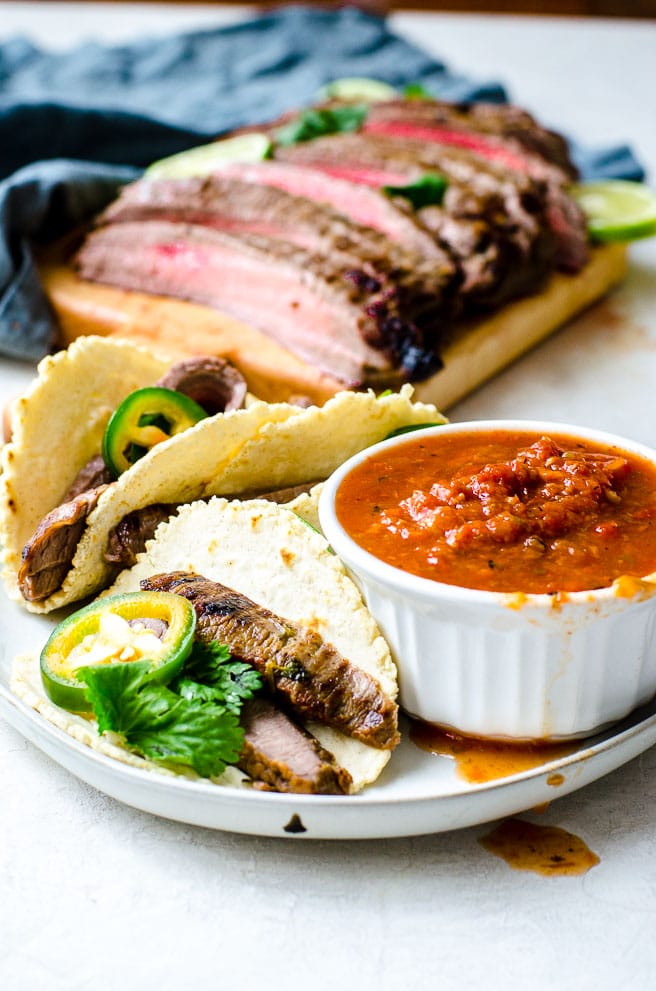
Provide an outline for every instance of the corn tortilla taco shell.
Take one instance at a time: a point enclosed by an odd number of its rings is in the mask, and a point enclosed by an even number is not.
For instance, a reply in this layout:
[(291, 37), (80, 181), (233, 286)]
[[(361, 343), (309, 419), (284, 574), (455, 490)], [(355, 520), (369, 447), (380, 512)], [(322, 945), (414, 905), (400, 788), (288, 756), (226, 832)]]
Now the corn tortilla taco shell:
[[(172, 361), (133, 344), (88, 337), (40, 363), (38, 376), (29, 392), (16, 403), (12, 414), (13, 440), (3, 448), (0, 482), (0, 540), (3, 546), (3, 572), (9, 596), (22, 602), (16, 581), (22, 550), (43, 517), (58, 504), (80, 469), (100, 450), (103, 433), (111, 413), (130, 392), (154, 383), (170, 366)], [(25, 604), (31, 611), (46, 612), (79, 599), (99, 589), (110, 573), (103, 556), (109, 530), (131, 510), (157, 502), (182, 502), (202, 494), (212, 473), (218, 474), (246, 440), (255, 435), (263, 423), (300, 414), (300, 407), (253, 401), (248, 408), (210, 417), (199, 423), (201, 443), (180, 449), (181, 438), (188, 444), (189, 432), (177, 435), (151, 451), (104, 492), (88, 520), (71, 569), (61, 589), (42, 602)]]
[[(374, 677), (388, 697), (397, 698), (396, 668), (387, 645), (341, 561), (331, 551), (324, 537), (310, 528), (292, 511), (263, 500), (231, 501), (215, 497), (208, 502), (198, 502), (183, 506), (167, 523), (162, 523), (133, 568), (122, 572), (107, 594), (137, 591), (141, 580), (162, 572), (190, 571), (233, 588), (280, 616), (310, 628), (335, 647), (354, 664)], [(376, 779), (389, 759), (391, 753), (370, 747), (314, 722), (306, 726), (352, 775), (354, 792)]]
[[(41, 679), (38, 656), (31, 654), (21, 654), (15, 658), (12, 667), (10, 685), (12, 693), (37, 712), (46, 720), (79, 742), (95, 751), (129, 766), (170, 777), (182, 776), (192, 779), (199, 777), (190, 769), (182, 768), (174, 770), (140, 756), (123, 746), (118, 736), (112, 733), (98, 734), (97, 720), (70, 712), (54, 705), (46, 696)], [(216, 782), (223, 785), (238, 786), (247, 779), (237, 767), (228, 767)]]
[(68, 349), (47, 357), (40, 362), (37, 375), (28, 391), (13, 403), (11, 413), (12, 440), (2, 450), (2, 470), (1, 533), (8, 557), (7, 566), (15, 569), (20, 551), (42, 518), (59, 502), (78, 472), (100, 449), (104, 431), (111, 413), (130, 392), (154, 383), (170, 365), (170, 360), (129, 342), (107, 341), (96, 337), (82, 338)]
[[(377, 441), (401, 425), (444, 420), (434, 405), (412, 402), (412, 387), (406, 385), (399, 393), (378, 397), (373, 393), (340, 392), (322, 407), (303, 408), (286, 403), (269, 404), (255, 399), (247, 408), (213, 416), (156, 446), (102, 493), (86, 524), (70, 569), (60, 589), (42, 601), (24, 603), (31, 612), (48, 612), (99, 591), (108, 581), (112, 572), (104, 557), (110, 532), (130, 512), (157, 503), (184, 503), (217, 495), (236, 496), (263, 492), (323, 479), (351, 455)], [(136, 345), (99, 338), (82, 338), (65, 352), (41, 363), (39, 380), (16, 407), (13, 441), (3, 450), (3, 472), (0, 482), (0, 538), (4, 546), (4, 576), (9, 596), (22, 602), (16, 580), (22, 550), (43, 517), (57, 505), (78, 471), (100, 449), (101, 436), (112, 410), (132, 390), (153, 383), (170, 364)]]

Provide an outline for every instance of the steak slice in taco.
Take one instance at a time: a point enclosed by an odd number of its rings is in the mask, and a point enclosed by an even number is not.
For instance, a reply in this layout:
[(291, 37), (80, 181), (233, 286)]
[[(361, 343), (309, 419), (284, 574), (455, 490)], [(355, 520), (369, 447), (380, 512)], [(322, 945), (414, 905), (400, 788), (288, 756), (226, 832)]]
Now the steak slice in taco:
[[(345, 569), (321, 536), (287, 508), (261, 500), (232, 501), (216, 498), (186, 505), (161, 526), (131, 569), (123, 571), (107, 594), (166, 588), (192, 598), (196, 620), (196, 639), (203, 650), (217, 646), (230, 652), (231, 661), (252, 666), (260, 672), (261, 689), (241, 710), (244, 745), (234, 763), (249, 777), (245, 783), (270, 790), (312, 794), (346, 794), (356, 792), (379, 777), (398, 741), (396, 671), (389, 649)], [(52, 705), (38, 682), (38, 663), (24, 658), (15, 665), (12, 687), (25, 701), (76, 738), (113, 757), (134, 764), (139, 759), (129, 738), (120, 741), (114, 733), (99, 735), (93, 721)], [(236, 785), (240, 780), (230, 773), (217, 783)], [(152, 751), (139, 765), (154, 769)], [(166, 755), (164, 768), (183, 773)], [(95, 604), (101, 607), (105, 594)]]
[(250, 663), (259, 671), (272, 695), (283, 704), (308, 718), (315, 718), (368, 744), (383, 749), (392, 749), (398, 742), (396, 707), (385, 697), (377, 683), (367, 674), (352, 666), (332, 645), (325, 643), (317, 633), (278, 616), (241, 593), (196, 574), (173, 572), (153, 576), (141, 581), (141, 588), (148, 591), (164, 591), (183, 596), (193, 604), (197, 616), (196, 637), (205, 643), (219, 642), (227, 645), (233, 658)]
[[(232, 408), (206, 417), (184, 431), (158, 443), (92, 499), (87, 497), (63, 511), (61, 499), (78, 500), (94, 470), (107, 425), (115, 408), (135, 391), (160, 380), (170, 371), (169, 363), (130, 343), (85, 337), (65, 351), (41, 364), (38, 382), (16, 407), (13, 441), (4, 449), (0, 507), (0, 533), (4, 546), (4, 575), (10, 596), (21, 601), (33, 612), (48, 612), (99, 591), (113, 579), (119, 567), (141, 550), (157, 523), (180, 504), (217, 495), (239, 497), (310, 484), (327, 477), (342, 461), (402, 425), (443, 421), (435, 406), (412, 402), (410, 385), (397, 394), (341, 393), (320, 408), (283, 403), (269, 404), (251, 398), (246, 408)], [(130, 521), (132, 536), (125, 555), (116, 552), (115, 536), (129, 515), (146, 512)], [(49, 552), (55, 534), (66, 556)], [(61, 520), (74, 519), (75, 531), (71, 536)]]
[[(187, 577), (202, 575), (207, 582), (222, 584), (295, 628), (301, 627), (308, 641), (319, 636), (329, 654), (333, 650), (349, 661), (337, 705), (341, 729), (335, 728), (320, 712), (330, 706), (317, 701), (313, 712), (297, 710), (291, 702), (289, 710), (353, 777), (352, 792), (375, 780), (388, 762), (396, 737), (396, 698), (398, 690), (396, 668), (387, 645), (341, 561), (331, 551), (324, 537), (305, 524), (291, 509), (262, 500), (231, 501), (218, 497), (184, 506), (167, 523), (162, 523), (133, 568), (123, 571), (108, 592), (134, 592), (163, 573), (183, 572)], [(372, 727), (367, 744), (350, 732), (357, 722), (366, 722), (363, 712), (369, 710), (357, 704), (359, 677), (366, 686), (370, 700), (380, 694), (375, 705), (383, 714), (378, 745), (374, 745), (376, 730)], [(221, 606), (212, 618), (211, 610), (198, 625), (212, 631)], [(321, 671), (321, 659), (309, 661)]]
[(237, 764), (257, 786), (268, 790), (306, 794), (348, 794), (353, 782), (348, 771), (338, 765), (333, 755), (323, 747), (315, 737), (294, 722), (268, 699), (258, 698), (247, 702), (242, 710), (241, 721), (244, 731), (244, 745)]

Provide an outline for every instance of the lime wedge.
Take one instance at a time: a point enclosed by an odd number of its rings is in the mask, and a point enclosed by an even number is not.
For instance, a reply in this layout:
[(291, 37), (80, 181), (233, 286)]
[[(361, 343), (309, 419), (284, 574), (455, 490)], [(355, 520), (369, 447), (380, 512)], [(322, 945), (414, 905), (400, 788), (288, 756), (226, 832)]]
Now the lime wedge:
[(399, 96), (398, 90), (383, 81), (366, 77), (347, 77), (332, 81), (321, 88), (316, 95), (318, 102), (333, 99), (349, 102), (356, 101), (375, 102), (389, 100)]
[(606, 180), (597, 182), (583, 183), (573, 186), (570, 191), (586, 215), (590, 236), (596, 241), (629, 241), (656, 235), (656, 193), (642, 183), (625, 180)]
[(265, 133), (253, 132), (235, 136), (199, 146), (154, 162), (143, 173), (149, 178), (162, 178), (173, 179), (207, 175), (224, 164), (235, 162), (251, 163), (261, 161), (267, 157), (271, 149), (271, 141)]

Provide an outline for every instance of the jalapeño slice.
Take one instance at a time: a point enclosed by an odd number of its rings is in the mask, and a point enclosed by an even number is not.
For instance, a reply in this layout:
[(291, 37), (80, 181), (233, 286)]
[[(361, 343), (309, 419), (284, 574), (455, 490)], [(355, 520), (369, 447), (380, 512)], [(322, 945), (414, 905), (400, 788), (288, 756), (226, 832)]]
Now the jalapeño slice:
[(204, 409), (188, 396), (174, 390), (155, 386), (137, 390), (126, 397), (111, 416), (104, 434), (102, 452), (106, 465), (116, 478), (152, 449), (156, 445), (187, 429), (208, 415)]
[(99, 665), (149, 661), (153, 680), (165, 684), (179, 672), (192, 649), (197, 616), (190, 602), (181, 596), (165, 592), (137, 592), (104, 597), (75, 612), (57, 626), (49, 638), (40, 655), (40, 665), (43, 684), (47, 695), (56, 705), (74, 712), (90, 712), (91, 706), (86, 697), (86, 686), (75, 674), (80, 668)]

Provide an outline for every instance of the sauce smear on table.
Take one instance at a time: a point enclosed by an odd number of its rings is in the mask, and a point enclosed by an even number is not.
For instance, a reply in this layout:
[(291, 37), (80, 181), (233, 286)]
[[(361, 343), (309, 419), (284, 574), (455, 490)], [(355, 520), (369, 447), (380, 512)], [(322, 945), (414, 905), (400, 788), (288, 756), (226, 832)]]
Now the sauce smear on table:
[(479, 839), (479, 843), (489, 852), (503, 859), (513, 869), (530, 871), (546, 876), (581, 875), (600, 863), (600, 858), (577, 836), (559, 827), (539, 825), (517, 818), (511, 818), (501, 822), (489, 833)]

